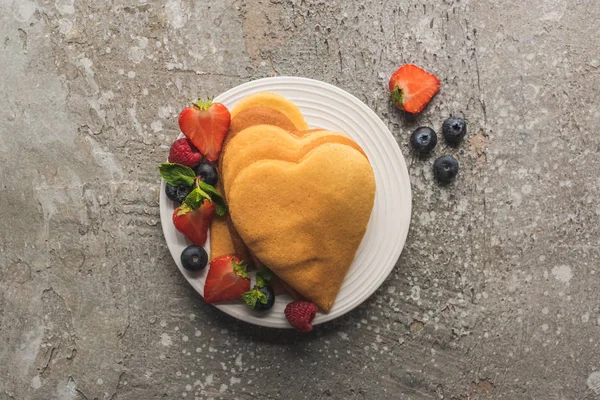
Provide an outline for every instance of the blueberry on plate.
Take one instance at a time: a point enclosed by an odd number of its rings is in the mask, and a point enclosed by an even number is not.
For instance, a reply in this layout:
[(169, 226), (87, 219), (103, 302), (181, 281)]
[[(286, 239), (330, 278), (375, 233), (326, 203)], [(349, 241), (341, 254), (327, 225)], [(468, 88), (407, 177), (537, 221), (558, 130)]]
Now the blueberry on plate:
[(205, 268), (208, 262), (208, 255), (206, 251), (203, 247), (195, 245), (191, 245), (186, 247), (181, 254), (181, 262), (183, 266), (186, 270), (197, 272)]
[(450, 117), (443, 122), (442, 127), (442, 134), (448, 144), (455, 145), (459, 144), (467, 133), (467, 124), (465, 120), (459, 117)]
[(218, 181), (218, 174), (216, 169), (214, 165), (207, 161), (203, 161), (195, 167), (194, 170), (197, 176), (199, 176), (202, 181), (210, 185), (215, 186)]
[(174, 202), (179, 203), (183, 203), (188, 194), (192, 191), (193, 187), (191, 186), (173, 186), (167, 183), (165, 190), (167, 197)]
[(436, 146), (437, 142), (437, 136), (435, 132), (432, 128), (428, 127), (418, 127), (412, 134), (410, 138), (410, 143), (413, 148), (419, 153), (423, 154), (428, 153)]
[(459, 168), (459, 164), (455, 157), (451, 155), (445, 155), (436, 159), (433, 165), (433, 169), (434, 175), (441, 183), (448, 183), (452, 181), (458, 173)]

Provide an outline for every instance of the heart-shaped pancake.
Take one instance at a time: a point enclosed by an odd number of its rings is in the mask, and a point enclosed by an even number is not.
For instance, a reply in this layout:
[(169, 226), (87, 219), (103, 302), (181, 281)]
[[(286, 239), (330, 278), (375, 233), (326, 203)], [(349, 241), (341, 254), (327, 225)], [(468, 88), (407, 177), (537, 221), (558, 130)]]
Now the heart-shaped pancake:
[(296, 130), (305, 130), (309, 128), (299, 108), (293, 102), (278, 94), (270, 92), (259, 92), (245, 97), (237, 103), (231, 111), (231, 118), (233, 119), (240, 113), (245, 110), (255, 107), (264, 107), (275, 110), (286, 116), (289, 121), (294, 125)]
[(288, 117), (279, 111), (268, 107), (256, 106), (238, 112), (231, 120), (228, 136), (230, 140), (238, 133), (249, 127), (256, 125), (271, 125), (279, 127), (287, 131), (295, 131), (296, 127)]
[(335, 143), (325, 143), (313, 149), (296, 163), (273, 159), (257, 161), (242, 170), (231, 185), (228, 198), (231, 219), (244, 242), (257, 257), (279, 277), (302, 295), (314, 302), (326, 313), (330, 310), (363, 237), (370, 217), (375, 195), (375, 182), (372, 169), (366, 157), (351, 146)]
[(222, 153), (221, 173), (224, 192), (226, 196), (235, 177), (247, 166), (262, 159), (273, 159), (296, 162), (313, 149), (325, 143), (338, 143), (350, 146), (364, 154), (360, 146), (350, 138), (340, 133), (325, 130), (303, 131), (297, 136), (277, 127), (268, 125), (255, 125), (240, 132), (229, 142), (226, 151)]

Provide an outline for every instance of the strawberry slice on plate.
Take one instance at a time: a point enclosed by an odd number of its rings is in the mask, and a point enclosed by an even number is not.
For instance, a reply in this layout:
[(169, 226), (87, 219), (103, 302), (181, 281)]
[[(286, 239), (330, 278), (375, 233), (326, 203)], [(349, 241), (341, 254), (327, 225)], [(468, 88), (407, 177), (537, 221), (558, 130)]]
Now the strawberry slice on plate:
[(421, 112), (431, 99), (440, 90), (440, 80), (434, 75), (412, 64), (405, 64), (393, 73), (389, 82), (389, 89), (391, 93), (392, 99), (397, 108), (415, 114)]
[(175, 209), (172, 217), (175, 228), (182, 233), (194, 244), (199, 246), (203, 246), (207, 239), (208, 229), (212, 221), (215, 212), (216, 206), (214, 202), (208, 199), (205, 199), (198, 208), (194, 208), (185, 203)]
[(204, 291), (204, 300), (209, 303), (215, 303), (238, 298), (246, 292), (250, 290), (250, 278), (246, 271), (246, 264), (235, 256), (231, 255), (217, 257), (210, 264), (210, 268), (205, 282)]
[(186, 108), (180, 113), (178, 121), (181, 130), (184, 134), (192, 143), (209, 161), (213, 162), (218, 159), (224, 139), (227, 134), (231, 119), (230, 111), (222, 103), (214, 103), (210, 100), (203, 101), (199, 99), (197, 102)]

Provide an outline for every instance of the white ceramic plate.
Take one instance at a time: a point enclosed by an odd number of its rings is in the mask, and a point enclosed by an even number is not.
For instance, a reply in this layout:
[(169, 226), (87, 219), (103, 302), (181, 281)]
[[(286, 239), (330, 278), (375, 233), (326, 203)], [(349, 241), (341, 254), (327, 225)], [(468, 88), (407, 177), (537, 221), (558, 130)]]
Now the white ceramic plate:
[[(355, 308), (368, 298), (383, 282), (394, 267), (402, 251), (409, 228), (411, 213), (411, 191), (408, 171), (402, 154), (391, 132), (372, 110), (354, 96), (332, 85), (311, 79), (295, 77), (276, 77), (255, 80), (236, 87), (214, 98), (230, 109), (245, 96), (262, 91), (270, 91), (283, 95), (299, 106), (310, 128), (323, 128), (344, 133), (351, 137), (364, 149), (373, 167), (377, 186), (373, 211), (364, 237), (331, 311), (327, 314), (318, 313), (314, 321), (314, 325), (335, 319)], [(180, 271), (197, 292), (202, 295), (207, 268), (201, 274), (190, 273), (183, 268), (180, 261), (180, 254), (189, 243), (185, 237), (175, 229), (171, 219), (175, 204), (166, 197), (164, 180), (161, 185), (160, 200), (161, 223), (168, 247)], [(258, 325), (276, 328), (290, 328), (284, 315), (285, 305), (293, 299), (287, 295), (277, 297), (274, 308), (266, 313), (255, 312), (238, 300), (215, 306), (222, 311), (241, 320)], [(209, 240), (205, 246), (208, 252), (210, 245)]]

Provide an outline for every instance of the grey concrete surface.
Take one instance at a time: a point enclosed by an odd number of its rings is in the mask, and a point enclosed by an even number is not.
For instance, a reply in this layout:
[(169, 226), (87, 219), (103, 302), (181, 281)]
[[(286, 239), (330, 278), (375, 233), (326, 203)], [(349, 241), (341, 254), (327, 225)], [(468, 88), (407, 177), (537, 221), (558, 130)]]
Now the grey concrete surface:
[[(588, 0), (493, 1), (487, 0), (346, 1), (342, 0), (171, 0), (167, 1), (1, 0), (0, 9), (0, 400), (99, 399), (123, 400), (152, 399), (600, 399), (600, 204), (600, 135), (600, 3)], [(248, 326), (204, 304), (176, 269), (164, 242), (158, 215), (156, 164), (166, 157), (168, 146), (178, 133), (176, 114), (191, 98), (214, 95), (248, 80), (273, 75), (302, 75), (335, 84), (365, 101), (393, 131), (410, 166), (415, 211), (407, 244), (394, 272), (378, 291), (355, 311), (306, 335)], [(439, 128), (448, 114), (460, 114), (470, 121), (468, 141), (456, 150), (439, 145), (435, 154), (456, 154), (462, 166), (458, 181), (442, 189), (432, 181), (431, 159), (415, 159), (407, 146), (409, 133), (420, 124)], [(442, 78), (442, 90), (429, 107), (417, 118), (407, 118), (391, 107), (386, 86), (390, 73), (405, 61), (422, 65)]]

